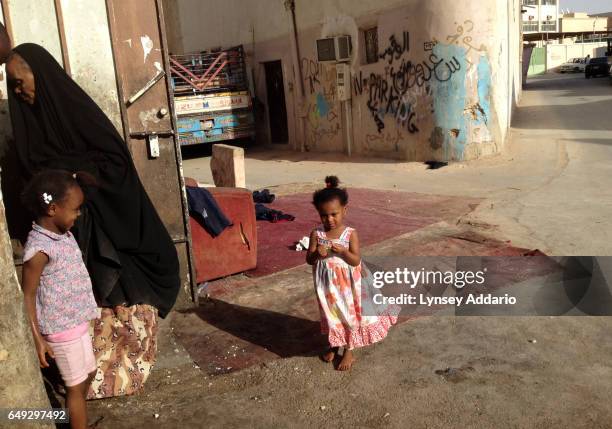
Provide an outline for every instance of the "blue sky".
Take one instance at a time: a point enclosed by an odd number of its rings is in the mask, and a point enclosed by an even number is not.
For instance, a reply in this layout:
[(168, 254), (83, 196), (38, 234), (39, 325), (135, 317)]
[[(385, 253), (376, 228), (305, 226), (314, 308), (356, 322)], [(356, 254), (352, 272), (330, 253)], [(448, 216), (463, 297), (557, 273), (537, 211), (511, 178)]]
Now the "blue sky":
[(580, 12), (595, 13), (608, 12), (612, 12), (612, 0), (559, 0), (560, 7), (564, 12), (568, 7), (571, 11)]

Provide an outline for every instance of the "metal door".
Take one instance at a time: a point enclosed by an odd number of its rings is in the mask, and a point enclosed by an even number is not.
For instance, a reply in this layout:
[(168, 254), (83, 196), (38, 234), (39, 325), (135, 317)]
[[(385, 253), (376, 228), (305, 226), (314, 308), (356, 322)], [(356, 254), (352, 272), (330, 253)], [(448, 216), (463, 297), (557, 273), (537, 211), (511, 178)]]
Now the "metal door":
[(271, 143), (288, 144), (288, 130), (287, 113), (283, 77), (281, 61), (264, 62), (266, 79), (268, 108), (271, 138)]
[[(142, 182), (146, 190), (176, 245), (181, 265), (182, 283), (186, 292), (196, 298), (192, 284), (195, 280), (191, 262), (190, 235), (179, 148), (175, 136), (175, 123), (169, 78), (169, 67), (161, 0), (107, 0), (108, 15), (125, 138)], [(158, 153), (150, 149), (158, 147)]]

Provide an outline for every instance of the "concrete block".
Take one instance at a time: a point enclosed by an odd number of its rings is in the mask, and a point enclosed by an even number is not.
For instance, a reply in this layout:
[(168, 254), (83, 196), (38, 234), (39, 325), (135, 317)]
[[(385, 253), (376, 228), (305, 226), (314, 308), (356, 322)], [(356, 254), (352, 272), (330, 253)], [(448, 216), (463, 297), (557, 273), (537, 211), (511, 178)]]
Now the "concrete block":
[(221, 144), (214, 144), (212, 151), (211, 168), (214, 182), (217, 187), (235, 187), (246, 188), (246, 181), (244, 157), (244, 149), (229, 145)]

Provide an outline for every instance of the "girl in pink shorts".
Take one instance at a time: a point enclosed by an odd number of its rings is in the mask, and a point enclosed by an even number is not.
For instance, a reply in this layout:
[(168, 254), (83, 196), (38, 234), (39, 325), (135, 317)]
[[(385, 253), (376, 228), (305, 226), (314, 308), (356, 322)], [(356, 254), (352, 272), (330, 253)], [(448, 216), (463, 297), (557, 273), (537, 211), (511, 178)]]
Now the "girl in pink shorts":
[(47, 170), (35, 176), (24, 190), (23, 201), (36, 219), (28, 236), (25, 248), (23, 272), (23, 287), (26, 307), (41, 367), (49, 367), (46, 355), (54, 358), (67, 388), (67, 407), (69, 411), (71, 429), (87, 427), (86, 393), (96, 370), (96, 366), (91, 339), (89, 335), (89, 322), (97, 317), (97, 305), (93, 295), (91, 281), (76, 240), (69, 231), (79, 215), (84, 198), (79, 181), (90, 181), (85, 173), (72, 174), (62, 170)]

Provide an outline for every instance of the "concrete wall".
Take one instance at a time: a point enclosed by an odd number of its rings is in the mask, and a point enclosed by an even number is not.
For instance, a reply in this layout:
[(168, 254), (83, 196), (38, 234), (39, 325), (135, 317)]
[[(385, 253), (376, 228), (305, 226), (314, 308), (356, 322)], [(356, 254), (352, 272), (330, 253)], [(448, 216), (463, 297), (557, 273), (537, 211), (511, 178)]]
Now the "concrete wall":
[[(505, 141), (513, 107), (520, 94), (519, 0), (497, 0), (484, 4), (458, 0), (451, 5), (445, 0), (416, 1), (297, 0), (295, 9), (299, 44), (299, 64), (294, 64), (288, 16), (281, 0), (265, 0), (250, 2), (212, 0), (204, 3), (193, 0), (175, 0), (174, 4), (180, 17), (180, 32), (185, 52), (241, 44), (245, 45), (254, 76), (257, 97), (267, 105), (264, 61), (282, 60), (289, 124), (290, 148), (320, 151), (346, 151), (350, 138), (352, 153), (410, 160), (466, 160), (498, 152)], [(352, 35), (354, 54), (350, 64), (352, 101), (346, 104), (339, 102), (336, 95), (335, 65), (316, 63), (315, 39), (340, 34)], [(378, 26), (379, 61), (366, 65), (362, 30)], [(392, 46), (391, 37), (403, 44), (404, 32), (410, 43), (392, 58), (384, 53)], [(303, 100), (300, 93), (299, 71), (300, 66), (305, 93)], [(260, 136), (266, 142), (268, 131), (264, 126)], [(176, 31), (168, 25), (168, 33)]]
[[(61, 0), (64, 28), (66, 36), (67, 49), (72, 77), (94, 100), (104, 110), (118, 130), (122, 130), (116, 83), (105, 0)], [(54, 0), (6, 0), (12, 26), (13, 45), (29, 42), (42, 45), (63, 65), (62, 55), (55, 8)]]
[(178, 0), (163, 0), (162, 5), (165, 24), (167, 28), (171, 28), (174, 30), (166, 34), (167, 38), (168, 49), (171, 54), (184, 52), (182, 30), (181, 32), (180, 10), (178, 6)]
[(73, 78), (96, 102), (111, 120), (117, 129), (122, 132), (121, 112), (119, 106), (115, 71), (105, 1), (101, 0), (61, 0), (64, 24), (71, 74)]
[(36, 43), (45, 47), (55, 58), (61, 64), (63, 64), (61, 47), (56, 18), (54, 0), (4, 0), (10, 15), (13, 44), (16, 45), (27, 42)]

